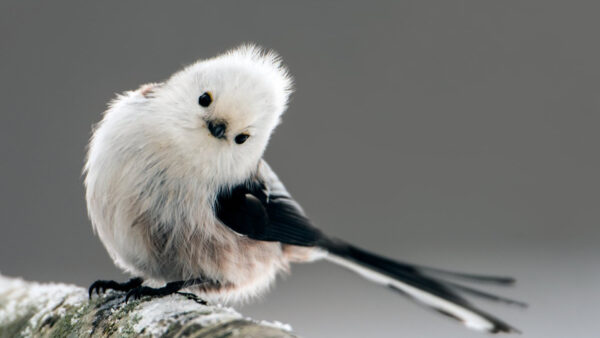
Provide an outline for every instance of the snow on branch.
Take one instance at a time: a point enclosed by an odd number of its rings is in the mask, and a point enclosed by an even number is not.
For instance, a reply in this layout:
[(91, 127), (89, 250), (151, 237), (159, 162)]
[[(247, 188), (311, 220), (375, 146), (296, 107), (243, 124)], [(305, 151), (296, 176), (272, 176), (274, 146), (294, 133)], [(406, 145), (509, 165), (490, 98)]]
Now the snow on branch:
[(109, 291), (103, 296), (89, 300), (86, 290), (78, 286), (55, 283), (43, 284), (0, 275), (0, 337), (29, 337), (33, 336), (64, 337), (79, 337), (83, 336), (100, 337), (275, 337), (280, 338), (295, 337), (289, 326), (275, 322), (256, 321), (244, 317), (233, 309), (216, 305), (205, 305), (197, 298), (190, 294), (177, 294), (160, 298), (151, 298), (147, 297), (125, 303), (123, 293)]

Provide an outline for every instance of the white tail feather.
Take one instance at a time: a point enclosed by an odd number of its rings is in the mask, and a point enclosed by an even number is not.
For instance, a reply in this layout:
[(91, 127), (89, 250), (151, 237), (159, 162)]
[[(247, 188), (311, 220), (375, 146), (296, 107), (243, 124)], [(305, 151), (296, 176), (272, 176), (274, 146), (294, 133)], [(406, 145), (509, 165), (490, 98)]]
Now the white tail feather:
[(351, 260), (332, 254), (330, 254), (325, 258), (330, 261), (353, 271), (367, 279), (380, 284), (396, 288), (425, 304), (455, 317), (462, 321), (469, 328), (481, 331), (493, 331), (495, 326), (490, 320), (481, 315), (452, 302), (410, 285), (379, 272), (356, 263)]

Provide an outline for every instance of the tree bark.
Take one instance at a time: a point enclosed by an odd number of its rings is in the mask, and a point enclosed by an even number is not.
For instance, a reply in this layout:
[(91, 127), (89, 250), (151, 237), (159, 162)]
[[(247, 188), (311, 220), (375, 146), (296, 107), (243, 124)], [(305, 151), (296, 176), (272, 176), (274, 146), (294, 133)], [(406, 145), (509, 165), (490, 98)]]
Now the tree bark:
[(256, 321), (245, 317), (233, 309), (216, 305), (203, 305), (199, 299), (190, 294), (176, 294), (159, 298), (146, 297), (124, 303), (125, 294), (121, 292), (108, 291), (105, 295), (88, 299), (87, 290), (78, 286), (54, 283), (44, 284), (6, 277), (0, 275), (0, 337), (79, 337), (83, 336), (98, 337), (270, 337), (284, 338), (295, 337), (288, 325), (275, 322)]

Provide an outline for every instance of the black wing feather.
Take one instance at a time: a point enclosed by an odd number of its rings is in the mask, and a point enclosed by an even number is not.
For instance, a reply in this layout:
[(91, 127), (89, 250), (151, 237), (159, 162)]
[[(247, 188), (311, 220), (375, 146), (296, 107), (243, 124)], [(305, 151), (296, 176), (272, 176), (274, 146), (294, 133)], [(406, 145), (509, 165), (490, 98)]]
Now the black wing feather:
[(269, 194), (269, 190), (264, 181), (257, 178), (235, 187), (229, 191), (220, 194), (217, 199), (216, 208), (216, 214), (220, 221), (236, 232), (256, 240), (272, 241), (301, 246), (319, 246), (325, 239), (324, 234), (311, 224), (310, 220), (306, 217), (299, 206), (288, 196), (281, 194)]
[[(470, 281), (507, 284), (515, 281), (510, 278), (491, 276), (480, 276), (418, 266), (397, 261), (375, 254), (338, 240), (330, 239), (311, 223), (301, 208), (291, 197), (282, 184), (266, 163), (262, 162), (256, 176), (244, 183), (224, 191), (218, 195), (214, 210), (219, 220), (234, 231), (253, 239), (263, 241), (271, 241), (300, 246), (315, 246), (323, 248), (333, 254), (350, 260), (395, 279), (458, 305), (484, 318), (494, 325), (490, 332), (510, 332), (516, 330), (500, 320), (476, 308), (455, 291), (457, 291), (492, 300), (516, 304), (520, 303), (455, 283), (436, 278), (430, 275), (437, 275), (460, 278)], [(440, 307), (435, 309), (455, 318), (460, 319), (453, 314), (444, 312)], [(389, 286), (404, 293), (391, 284)]]

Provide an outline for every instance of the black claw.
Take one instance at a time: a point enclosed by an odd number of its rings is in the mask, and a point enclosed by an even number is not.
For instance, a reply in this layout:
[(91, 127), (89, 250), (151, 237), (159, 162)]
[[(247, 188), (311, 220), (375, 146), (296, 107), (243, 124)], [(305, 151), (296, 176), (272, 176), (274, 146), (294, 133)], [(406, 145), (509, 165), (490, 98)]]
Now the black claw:
[(89, 299), (91, 299), (94, 292), (95, 291), (97, 291), (97, 285), (99, 281), (95, 281), (97, 282), (92, 283), (88, 290), (89, 295)]
[(125, 300), (126, 304), (130, 298), (134, 300), (140, 299), (145, 296), (160, 296), (160, 297), (172, 294), (176, 292), (181, 288), (177, 287), (174, 287), (168, 283), (165, 287), (159, 288), (153, 288), (144, 286), (140, 286), (129, 291), (126, 296)]
[(139, 288), (140, 287), (133, 289), (126, 293), (125, 303), (128, 303), (129, 298), (131, 298), (134, 300), (138, 298), (139, 297), (139, 293), (137, 292)]
[[(207, 283), (204, 279), (198, 278), (195, 279), (186, 280), (171, 282), (167, 283), (164, 287), (158, 288), (153, 288), (141, 285), (142, 282), (140, 278), (138, 284), (132, 283), (131, 284), (132, 287), (125, 291), (128, 291), (125, 298), (126, 304), (130, 298), (134, 300), (139, 299), (145, 296), (158, 296), (160, 297), (170, 295), (179, 292), (183, 288), (195, 285)], [(204, 300), (200, 300), (201, 302), (205, 304)]]
[(88, 291), (90, 300), (95, 291), (98, 296), (105, 292), (109, 289), (120, 291), (129, 291), (140, 286), (144, 281), (140, 278), (132, 278), (127, 282), (123, 283), (119, 283), (114, 281), (108, 280), (100, 280), (96, 281), (90, 286)]

